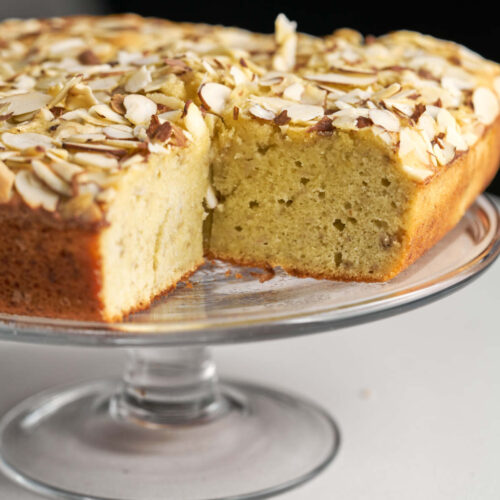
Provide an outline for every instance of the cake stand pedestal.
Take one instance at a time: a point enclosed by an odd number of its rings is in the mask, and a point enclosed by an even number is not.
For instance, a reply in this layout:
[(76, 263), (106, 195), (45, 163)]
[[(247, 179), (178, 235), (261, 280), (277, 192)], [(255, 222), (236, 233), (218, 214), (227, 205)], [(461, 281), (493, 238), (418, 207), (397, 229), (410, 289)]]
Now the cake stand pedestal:
[(353, 284), (293, 278), (279, 271), (271, 281), (259, 282), (259, 271), (231, 267), (218, 262), (208, 264), (192, 278), (192, 282), (143, 312), (119, 324), (90, 323), (0, 314), (0, 337), (9, 340), (65, 345), (126, 347), (128, 360), (121, 380), (101, 380), (35, 395), (10, 411), (0, 422), (0, 469), (17, 483), (50, 498), (98, 500), (208, 500), (265, 498), (294, 487), (315, 476), (332, 461), (339, 447), (340, 435), (333, 418), (312, 402), (274, 389), (237, 381), (219, 382), (209, 349), (211, 345), (282, 338), (337, 329), (399, 313), (452, 292), (483, 272), (500, 253), (500, 218), (494, 203), (482, 195), (456, 228), (413, 266), (386, 284)]

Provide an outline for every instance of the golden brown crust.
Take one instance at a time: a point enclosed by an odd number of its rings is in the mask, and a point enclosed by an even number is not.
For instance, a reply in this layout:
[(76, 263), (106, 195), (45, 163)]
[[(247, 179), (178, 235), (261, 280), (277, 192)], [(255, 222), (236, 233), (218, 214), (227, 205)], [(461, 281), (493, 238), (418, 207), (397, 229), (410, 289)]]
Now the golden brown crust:
[(416, 198), (413, 203), (411, 228), (407, 236), (402, 260), (397, 264), (386, 279), (390, 279), (414, 262), (437, 242), (456, 225), (476, 198), (489, 184), (496, 174), (500, 160), (500, 116), (496, 121), (491, 125), (481, 139), (466, 153), (456, 159), (445, 169), (441, 171), (427, 184), (419, 186)]
[(99, 249), (99, 231), (73, 227), (61, 227), (47, 222), (47, 218), (35, 212), (28, 212), (21, 206), (16, 208), (8, 207), (9, 213), (5, 216), (5, 207), (0, 207), (0, 233), (2, 237), (0, 248), (0, 310), (6, 313), (86, 320), (101, 320), (103, 307), (99, 297), (101, 286), (101, 273)]

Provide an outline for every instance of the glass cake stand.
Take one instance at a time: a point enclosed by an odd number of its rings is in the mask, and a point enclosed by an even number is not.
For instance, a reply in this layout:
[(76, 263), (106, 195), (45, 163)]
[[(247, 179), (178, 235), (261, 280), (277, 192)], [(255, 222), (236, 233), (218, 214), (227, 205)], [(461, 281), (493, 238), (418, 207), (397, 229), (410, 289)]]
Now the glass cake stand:
[(149, 309), (117, 324), (90, 323), (0, 314), (0, 337), (6, 340), (75, 346), (126, 347), (129, 358), (122, 380), (105, 380), (44, 392), (25, 401), (5, 415), (0, 424), (0, 469), (11, 479), (32, 490), (52, 498), (73, 499), (163, 500), (259, 499), (285, 491), (315, 476), (334, 458), (340, 444), (339, 432), (333, 419), (313, 402), (266, 387), (235, 381), (219, 383), (208, 345), (277, 339), (332, 330), (389, 316), (444, 296), (471, 281), (493, 262), (500, 252), (499, 210), (486, 196), (481, 196), (454, 230), (410, 268), (386, 284), (343, 283), (293, 278), (278, 270), (273, 278), (264, 282), (262, 271), (231, 267), (219, 262), (208, 263), (187, 282)]

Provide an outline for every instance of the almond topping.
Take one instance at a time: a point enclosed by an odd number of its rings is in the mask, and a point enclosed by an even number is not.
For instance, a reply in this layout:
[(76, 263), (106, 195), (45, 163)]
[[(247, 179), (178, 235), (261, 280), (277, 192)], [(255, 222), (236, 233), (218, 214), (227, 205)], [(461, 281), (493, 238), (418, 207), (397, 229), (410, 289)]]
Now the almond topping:
[(49, 148), (53, 145), (51, 139), (47, 136), (41, 134), (35, 133), (25, 133), (15, 134), (4, 132), (1, 137), (3, 143), (7, 146), (13, 149), (19, 150), (23, 150), (40, 147), (44, 148)]
[(186, 128), (192, 135), (196, 139), (206, 136), (208, 133), (208, 128), (200, 110), (193, 102), (189, 102), (186, 107), (186, 113), (184, 119)]
[(7, 108), (2, 112), (6, 114), (12, 113), (15, 116), (37, 111), (51, 101), (51, 96), (37, 91), (34, 91), (23, 94), (0, 98), (0, 107), (4, 104), (8, 104)]
[(126, 114), (125, 116), (128, 120), (136, 125), (141, 125), (149, 123), (151, 116), (155, 114), (157, 110), (157, 104), (148, 98), (139, 94), (132, 94), (126, 96), (124, 99), (124, 105), (126, 110)]
[(282, 126), (288, 124), (291, 120), (287, 113), (287, 110), (283, 110), (273, 120), (276, 125)]
[(104, 169), (113, 169), (118, 168), (119, 164), (116, 157), (110, 156), (104, 154), (96, 153), (82, 152), (78, 152), (73, 157), (75, 162), (81, 165), (85, 166), (89, 166), (96, 167)]
[(68, 196), (72, 196), (72, 191), (69, 185), (54, 173), (46, 164), (41, 161), (35, 159), (32, 162), (33, 171), (38, 178), (49, 187), (54, 191), (63, 195)]
[(425, 168), (412, 166), (408, 165), (403, 165), (402, 167), (404, 172), (406, 172), (411, 179), (418, 182), (422, 182), (433, 174), (433, 171)]
[(260, 119), (268, 121), (272, 121), (275, 117), (275, 113), (274, 112), (267, 109), (258, 104), (253, 104), (249, 109), (249, 113), (253, 116)]
[(152, 78), (150, 73), (148, 69), (143, 65), (139, 70), (135, 72), (130, 76), (125, 85), (125, 90), (131, 93), (135, 93), (145, 88), (148, 84), (152, 82)]
[(472, 100), (475, 113), (481, 123), (488, 125), (494, 121), (499, 112), (499, 107), (498, 100), (491, 90), (485, 87), (479, 87), (473, 92)]
[(345, 73), (327, 73), (323, 74), (311, 74), (305, 75), (306, 79), (319, 82), (354, 86), (359, 87), (365, 87), (377, 81), (377, 75), (353, 75)]
[(153, 115), (149, 126), (146, 132), (151, 141), (165, 142), (169, 139), (172, 134), (172, 124), (168, 121), (162, 124), (160, 124), (159, 118), (155, 115)]
[(40, 181), (35, 176), (32, 172), (26, 170), (22, 170), (17, 173), (15, 181), (15, 188), (27, 205), (34, 209), (41, 207), (48, 211), (55, 211), (59, 199), (58, 195), (47, 187)]
[(212, 111), (217, 114), (221, 114), (224, 110), (226, 106), (232, 90), (228, 87), (219, 83), (209, 82), (200, 86), (198, 93), (201, 100), (208, 110)]
[(4, 203), (8, 202), (11, 196), (12, 189), (15, 180), (15, 176), (13, 172), (0, 160), (0, 203)]
[(125, 107), (123, 103), (125, 96), (125, 95), (117, 93), (111, 97), (109, 104), (112, 110), (117, 113), (121, 115), (125, 115), (126, 111)]

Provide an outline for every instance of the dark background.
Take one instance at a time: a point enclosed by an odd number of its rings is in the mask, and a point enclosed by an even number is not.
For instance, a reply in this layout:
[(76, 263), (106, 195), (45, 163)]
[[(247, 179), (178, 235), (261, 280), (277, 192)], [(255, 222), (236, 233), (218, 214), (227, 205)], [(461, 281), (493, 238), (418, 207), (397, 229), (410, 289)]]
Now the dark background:
[[(305, 0), (298, 2), (256, 0), (251, 2), (238, 1), (146, 0), (37, 0), (0, 0), (0, 18), (9, 17), (46, 16), (90, 13), (135, 12), (143, 15), (163, 17), (176, 21), (188, 21), (232, 25), (263, 32), (272, 32), (275, 15), (283, 11), (290, 19), (298, 21), (299, 30), (318, 35), (327, 34), (340, 27), (352, 27), (366, 34), (378, 35), (397, 29), (411, 29), (461, 43), (490, 59), (500, 62), (499, 18), (493, 11), (495, 3), (473, 1), (468, 3), (408, 0), (391, 1), (385, 0), (374, 0), (367, 2), (348, 0), (337, 1)], [(490, 191), (500, 195), (500, 174), (490, 186)]]

